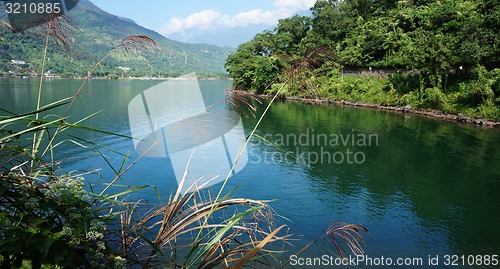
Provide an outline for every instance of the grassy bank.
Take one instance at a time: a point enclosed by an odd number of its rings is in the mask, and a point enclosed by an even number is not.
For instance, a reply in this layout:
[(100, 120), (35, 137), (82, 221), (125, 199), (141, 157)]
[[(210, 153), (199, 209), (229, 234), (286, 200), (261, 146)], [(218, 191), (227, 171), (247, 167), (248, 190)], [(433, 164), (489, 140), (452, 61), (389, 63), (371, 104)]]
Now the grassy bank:
[[(312, 76), (305, 79), (310, 81), (309, 85), (313, 85), (312, 89), (304, 90), (299, 86), (285, 87), (280, 94), (284, 97), (292, 99), (318, 99), (333, 102), (343, 102), (348, 105), (412, 112), (453, 120), (464, 121), (481, 124), (485, 122), (500, 122), (500, 93), (500, 68), (489, 71), (481, 67), (474, 69), (471, 75), (450, 75), (447, 79), (446, 84), (439, 88), (422, 86), (419, 76), (400, 73), (393, 74), (386, 76), (369, 75), (345, 76), (339, 71), (331, 71), (326, 75), (316, 78)], [(263, 93), (274, 93), (282, 84), (276, 83)]]

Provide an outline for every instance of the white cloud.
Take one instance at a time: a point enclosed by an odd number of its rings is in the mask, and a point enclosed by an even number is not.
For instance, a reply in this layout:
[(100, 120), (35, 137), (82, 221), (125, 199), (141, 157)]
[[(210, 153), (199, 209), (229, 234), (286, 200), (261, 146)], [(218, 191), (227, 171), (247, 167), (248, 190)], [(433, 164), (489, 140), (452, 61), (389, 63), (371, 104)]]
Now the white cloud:
[(275, 0), (273, 4), (277, 9), (271, 10), (266, 10), (256, 9), (239, 13), (235, 15), (220, 14), (220, 12), (213, 10), (204, 10), (200, 12), (194, 13), (185, 18), (172, 18), (171, 21), (159, 29), (160, 33), (166, 36), (177, 33), (184, 34), (189, 30), (193, 29), (202, 30), (210, 30), (218, 27), (222, 27), (230, 29), (237, 27), (245, 27), (251, 25), (266, 25), (271, 26), (276, 25), (279, 19), (288, 17), (300, 11), (307, 10), (315, 4), (316, 0)]
[(215, 23), (223, 16), (219, 12), (212, 10), (205, 10), (200, 12), (194, 13), (185, 18), (178, 18), (176, 17), (172, 18), (170, 22), (159, 30), (160, 34), (167, 35), (174, 33), (182, 33), (189, 29), (195, 28), (201, 30), (208, 30), (213, 28)]
[(297, 11), (305, 10), (310, 8), (315, 5), (316, 0), (275, 0), (274, 5), (275, 6), (279, 8), (284, 8)]
[(257, 25), (261, 24), (268, 25), (272, 25), (276, 24), (279, 19), (287, 16), (281, 10), (269, 11), (263, 11), (259, 9), (239, 13), (231, 17), (227, 15), (223, 16), (220, 21), (220, 24), (228, 28), (243, 27), (250, 25)]

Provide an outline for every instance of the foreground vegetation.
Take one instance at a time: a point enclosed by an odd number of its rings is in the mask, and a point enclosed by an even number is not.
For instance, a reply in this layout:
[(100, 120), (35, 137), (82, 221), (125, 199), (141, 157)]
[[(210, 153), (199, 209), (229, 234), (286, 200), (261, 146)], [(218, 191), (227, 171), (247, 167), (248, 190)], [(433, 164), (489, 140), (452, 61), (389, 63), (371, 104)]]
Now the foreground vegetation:
[[(180, 194), (181, 187), (158, 205), (148, 204), (142, 201), (127, 201), (127, 194), (154, 186), (121, 186), (116, 183), (142, 156), (126, 168), (128, 154), (124, 156), (122, 167), (111, 167), (116, 173), (116, 177), (102, 187), (86, 182), (84, 174), (61, 172), (60, 164), (51, 157), (64, 143), (78, 145), (94, 151), (103, 157), (103, 165), (111, 163), (100, 152), (106, 150), (91, 143), (84, 145), (66, 131), (71, 130), (106, 132), (87, 128), (83, 124), (87, 117), (75, 123), (69, 123), (65, 115), (55, 115), (51, 113), (54, 108), (64, 106), (71, 108), (71, 98), (52, 103), (30, 112), (0, 116), (0, 268), (125, 268), (134, 266), (138, 268), (202, 268), (225, 267), (238, 268), (247, 267), (270, 268), (287, 265), (285, 261), (279, 259), (279, 254), (286, 251), (287, 242), (291, 237), (283, 226), (275, 227), (274, 212), (267, 202), (242, 198), (232, 198), (233, 190), (222, 196), (224, 185), (214, 193), (206, 189), (198, 189), (186, 194)], [(343, 223), (333, 223), (319, 239), (328, 238), (332, 252), (345, 255), (344, 246), (356, 254), (363, 254), (361, 233), (367, 231), (363, 226)], [(109, 193), (110, 187), (124, 190), (118, 193)], [(316, 242), (314, 241), (304, 247), (301, 252)], [(103, 187), (101, 192), (91, 191)]]
[[(386, 105), (436, 109), (451, 113), (461, 113), (473, 117), (500, 120), (500, 38), (497, 30), (500, 26), (500, 5), (495, 0), (421, 1), (319, 0), (311, 10), (312, 16), (296, 16), (281, 20), (275, 29), (258, 34), (250, 41), (241, 45), (236, 52), (229, 57), (226, 64), (227, 70), (234, 79), (235, 88), (260, 94), (275, 92), (286, 79), (282, 74), (293, 72), (297, 82), (280, 93), (284, 95), (299, 97), (354, 101)], [(365, 75), (345, 76), (345, 71), (362, 70), (369, 71)]]
[[(104, 187), (86, 182), (84, 174), (64, 173), (53, 154), (64, 144), (72, 144), (95, 152), (103, 158), (103, 165), (111, 165), (99, 147), (90, 141), (83, 141), (69, 134), (68, 130), (98, 132), (127, 139), (131, 138), (84, 126), (85, 121), (91, 117), (84, 115), (75, 122), (69, 122), (68, 114), (93, 73), (114, 53), (120, 52), (128, 54), (153, 48), (156, 44), (151, 38), (144, 36), (132, 36), (124, 39), (95, 64), (73, 96), (47, 105), (41, 104), (43, 76), (46, 66), (49, 44), (55, 41), (64, 47), (68, 45), (65, 18), (57, 18), (44, 25), (45, 41), (41, 59), (40, 84), (36, 109), (19, 114), (0, 109), (0, 268), (165, 268), (262, 267), (285, 266), (287, 262), (280, 261), (278, 255), (284, 251), (290, 236), (284, 226), (276, 227), (268, 202), (232, 197), (233, 191), (224, 191), (231, 170), (221, 188), (213, 193), (209, 190), (197, 189), (185, 194), (180, 193), (182, 186), (159, 205), (152, 205), (137, 201), (128, 201), (125, 195), (153, 186), (121, 186), (115, 183), (147, 153), (144, 154), (127, 166), (128, 154), (123, 153), (124, 158), (121, 167), (111, 167), (117, 175), (112, 179), (106, 179)], [(333, 222), (320, 239), (329, 238), (331, 251), (346, 256), (345, 246), (355, 254), (363, 254), (363, 238), (361, 233), (368, 231), (363, 226)], [(250, 105), (248, 101), (240, 97), (228, 99), (232, 104), (240, 103)], [(61, 115), (54, 113), (54, 109), (66, 106), (66, 112)], [(118, 193), (110, 193), (110, 187), (125, 189)], [(246, 146), (257, 128), (257, 124), (242, 147)], [(301, 252), (308, 248), (314, 241), (304, 247)], [(94, 192), (98, 187), (104, 189), (99, 192)]]

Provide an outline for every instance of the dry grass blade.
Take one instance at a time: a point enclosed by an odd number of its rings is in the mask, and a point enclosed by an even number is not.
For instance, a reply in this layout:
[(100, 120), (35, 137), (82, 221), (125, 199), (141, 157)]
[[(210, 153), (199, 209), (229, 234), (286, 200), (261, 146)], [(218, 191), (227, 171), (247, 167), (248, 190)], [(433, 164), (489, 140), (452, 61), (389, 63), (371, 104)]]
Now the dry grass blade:
[[(311, 242), (305, 246), (298, 252), (294, 255), (298, 256), (305, 251), (319, 240), (329, 238), (333, 244), (335, 248), (334, 250), (343, 257), (347, 256), (342, 243), (346, 243), (349, 248), (355, 255), (364, 255), (363, 245), (365, 244), (364, 239), (361, 232), (367, 233), (369, 231), (363, 225), (357, 224), (351, 224), (336, 222), (332, 222), (329, 227), (325, 234), (319, 238)], [(290, 259), (279, 267), (283, 268), (290, 263)]]
[[(170, 197), (164, 206), (143, 216), (143, 219), (130, 229), (131, 234), (138, 234), (155, 233), (150, 245), (144, 244), (142, 252), (148, 249), (149, 254), (144, 253), (147, 258), (141, 263), (144, 269), (156, 264), (160, 264), (165, 261), (160, 254), (164, 254), (163, 249), (170, 249), (165, 254), (175, 254), (177, 249), (195, 247), (201, 252), (196, 256), (200, 258), (197, 262), (199, 268), (210, 268), (224, 264), (228, 266), (238, 261), (250, 252), (254, 251), (250, 257), (254, 257), (257, 252), (261, 251), (270, 255), (272, 251), (262, 250), (267, 243), (278, 241), (286, 241), (288, 236), (277, 237), (276, 235), (281, 228), (277, 230), (273, 228), (272, 209), (267, 205), (267, 201), (261, 201), (238, 198), (226, 198), (218, 201), (215, 211), (220, 213), (214, 219), (213, 210), (215, 201), (208, 195), (203, 195), (201, 190), (185, 194), (180, 196)], [(197, 240), (188, 240), (193, 234), (202, 231), (202, 236)], [(224, 217), (230, 208), (235, 210), (232, 217)], [(248, 208), (242, 213), (238, 213), (238, 208)], [(261, 223), (268, 223), (267, 229), (263, 229)], [(130, 225), (131, 220), (127, 218), (124, 222)], [(180, 261), (181, 265), (185, 261)]]
[[(356, 255), (360, 255), (364, 254), (363, 246), (365, 242), (361, 232), (368, 232), (368, 230), (363, 226), (359, 224), (335, 223), (331, 224), (326, 233), (326, 235), (331, 241), (334, 245), (336, 249), (342, 257), (346, 257), (346, 254), (340, 242), (345, 242), (351, 251)], [(337, 240), (341, 238), (341, 241)]]
[(248, 111), (254, 117), (257, 110), (257, 105), (256, 107), (255, 102), (262, 104), (261, 100), (259, 100), (256, 96), (245, 91), (233, 90), (228, 90), (226, 93), (226, 101), (230, 104), (232, 108), (246, 116)]
[[(278, 241), (286, 241), (289, 236), (282, 237), (276, 236), (277, 230), (276, 233), (263, 233), (262, 235), (267, 237), (263, 239), (256, 240), (245, 243), (240, 242), (236, 239), (241, 236), (241, 231), (248, 231), (249, 227), (235, 226), (236, 230), (221, 240), (219, 244), (214, 244), (202, 261), (198, 267), (199, 268), (210, 268), (223, 266), (227, 268), (231, 266), (239, 266), (238, 263), (242, 262), (242, 265), (248, 266), (251, 260), (256, 265), (260, 265), (264, 268), (272, 268), (272, 265), (267, 258), (272, 256), (277, 253), (281, 253), (284, 251), (275, 251), (267, 250), (263, 248), (266, 244), (272, 243)], [(232, 240), (237, 245), (233, 244), (231, 248), (224, 247), (230, 245)]]
[[(262, 265), (265, 268), (273, 268), (268, 258), (270, 257), (276, 260), (273, 255), (284, 252), (281, 250), (275, 251), (264, 249), (264, 245), (279, 241), (286, 242), (290, 235), (280, 236), (276, 235), (284, 226), (274, 229), (270, 232), (266, 232), (258, 227), (250, 226), (232, 226), (233, 231), (222, 238), (216, 243), (210, 246), (198, 267), (199, 268), (210, 268), (223, 266), (227, 268), (234, 265), (238, 268), (243, 265), (249, 265), (250, 261), (256, 264)], [(224, 226), (218, 225), (219, 228), (224, 228)]]
[(12, 29), (12, 26), (6, 21), (2, 19), (0, 19), (0, 25), (4, 25), (8, 27), (10, 29)]
[[(126, 253), (129, 246), (133, 245), (137, 240), (136, 238), (132, 238), (127, 235), (130, 233), (130, 228), (134, 226), (132, 224), (134, 213), (136, 213), (138, 208), (140, 204), (140, 201), (137, 201), (137, 202), (129, 206), (126, 211), (122, 212), (119, 216), (120, 216), (120, 221), (121, 229), (118, 230), (121, 232), (121, 239), (122, 239), (120, 247), (120, 253)], [(113, 206), (112, 209), (114, 208)]]
[[(194, 229), (184, 230), (192, 224), (196, 224), (201, 219), (211, 213), (212, 206), (212, 202), (200, 202), (196, 205), (186, 207), (190, 199), (195, 194), (190, 194), (189, 197), (183, 197), (179, 200), (171, 202), (159, 210), (155, 212), (149, 217), (144, 220), (147, 222), (158, 216), (163, 215), (162, 223), (154, 223), (156, 224), (160, 224), (160, 229), (157, 237), (154, 242), (160, 247), (164, 247), (170, 243), (174, 239), (180, 235), (187, 233)], [(262, 205), (264, 202), (245, 199), (229, 199), (221, 202), (217, 210), (221, 210), (230, 206), (255, 204)], [(203, 227), (195, 227), (195, 230)]]
[(56, 44), (66, 52), (70, 52), (69, 40), (73, 35), (73, 33), (77, 30), (71, 25), (71, 21), (69, 17), (65, 15), (59, 16), (52, 15), (53, 17), (45, 24), (45, 28), (49, 36), (53, 39)]
[(254, 248), (249, 252), (234, 265), (230, 268), (233, 269), (238, 269), (245, 265), (248, 261), (258, 253), (265, 245), (269, 243), (278, 232), (285, 226), (282, 226), (276, 229), (271, 233)]
[(157, 46), (157, 43), (152, 39), (146, 36), (130, 36), (121, 41), (119, 45), (118, 44), (118, 48), (122, 48), (128, 53), (134, 52), (135, 53), (140, 50), (146, 50), (150, 51), (154, 49), (153, 48)]

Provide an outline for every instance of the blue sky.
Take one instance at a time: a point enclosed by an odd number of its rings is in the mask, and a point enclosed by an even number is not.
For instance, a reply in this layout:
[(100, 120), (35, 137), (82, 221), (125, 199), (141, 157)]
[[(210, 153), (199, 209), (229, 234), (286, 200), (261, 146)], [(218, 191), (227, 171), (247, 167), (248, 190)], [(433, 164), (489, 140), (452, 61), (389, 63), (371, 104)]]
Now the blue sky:
[(130, 0), (90, 0), (102, 9), (112, 14), (132, 19), (141, 25), (156, 31), (169, 38), (180, 41), (194, 43), (208, 43), (234, 47), (238, 44), (249, 40), (257, 33), (274, 27), (279, 19), (288, 17), (294, 14), (307, 12), (317, 0), (193, 0), (178, 1), (154, 0), (134, 1)]

